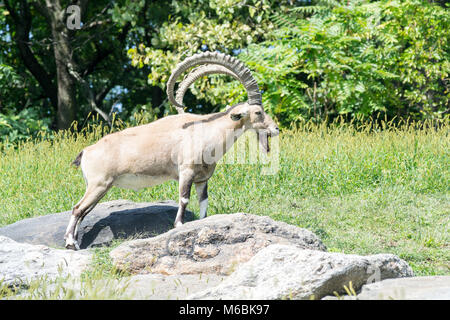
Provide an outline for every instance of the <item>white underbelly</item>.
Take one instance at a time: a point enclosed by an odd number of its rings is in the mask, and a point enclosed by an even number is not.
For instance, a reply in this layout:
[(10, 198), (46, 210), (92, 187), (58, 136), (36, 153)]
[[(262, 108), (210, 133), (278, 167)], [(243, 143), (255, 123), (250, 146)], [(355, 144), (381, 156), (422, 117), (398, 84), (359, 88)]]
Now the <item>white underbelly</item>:
[(121, 188), (132, 189), (136, 191), (144, 188), (149, 187), (160, 184), (170, 179), (164, 176), (152, 176), (136, 174), (125, 174), (120, 176), (114, 180), (113, 185)]

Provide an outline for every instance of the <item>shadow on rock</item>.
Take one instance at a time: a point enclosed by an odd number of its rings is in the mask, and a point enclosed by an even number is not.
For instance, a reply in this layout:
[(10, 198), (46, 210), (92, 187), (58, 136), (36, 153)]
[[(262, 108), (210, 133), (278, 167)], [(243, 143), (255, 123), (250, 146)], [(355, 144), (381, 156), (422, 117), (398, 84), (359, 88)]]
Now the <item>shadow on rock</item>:
[[(135, 239), (153, 237), (172, 229), (178, 208), (178, 204), (174, 201), (167, 201), (151, 203), (136, 203), (124, 200), (117, 200), (98, 204), (86, 217), (81, 224), (78, 237), (81, 249), (107, 245), (115, 239), (122, 239), (131, 238)], [(64, 234), (71, 215), (71, 210), (66, 212), (58, 213), (22, 220), (10, 225), (0, 228), (0, 234), (19, 242), (34, 244), (40, 244), (53, 247), (64, 247)], [(194, 217), (192, 212), (186, 210), (185, 221), (192, 221)]]

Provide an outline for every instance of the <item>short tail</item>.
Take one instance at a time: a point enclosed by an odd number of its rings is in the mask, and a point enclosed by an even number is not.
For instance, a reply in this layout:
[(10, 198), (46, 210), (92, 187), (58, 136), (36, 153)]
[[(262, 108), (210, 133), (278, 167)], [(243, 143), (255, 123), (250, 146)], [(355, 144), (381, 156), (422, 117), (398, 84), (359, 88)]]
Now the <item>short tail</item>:
[(80, 165), (83, 153), (83, 151), (81, 151), (77, 156), (76, 158), (71, 164), (77, 167), (81, 166)]

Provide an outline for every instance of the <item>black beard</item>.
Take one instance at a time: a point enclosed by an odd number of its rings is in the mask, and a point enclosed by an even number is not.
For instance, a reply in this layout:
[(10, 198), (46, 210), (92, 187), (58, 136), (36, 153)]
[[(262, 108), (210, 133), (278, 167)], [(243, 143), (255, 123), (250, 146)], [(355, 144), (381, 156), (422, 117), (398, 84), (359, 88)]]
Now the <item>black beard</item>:
[(270, 151), (269, 139), (270, 133), (264, 130), (261, 130), (257, 132), (257, 139), (259, 142), (260, 146), (264, 153), (269, 153)]

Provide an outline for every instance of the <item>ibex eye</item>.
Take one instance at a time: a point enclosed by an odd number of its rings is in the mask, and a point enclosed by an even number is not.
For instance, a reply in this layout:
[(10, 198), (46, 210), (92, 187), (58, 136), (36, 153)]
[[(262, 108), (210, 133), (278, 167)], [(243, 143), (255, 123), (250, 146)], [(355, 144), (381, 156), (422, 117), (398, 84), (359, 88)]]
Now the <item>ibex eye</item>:
[(263, 113), (259, 111), (258, 111), (254, 113), (257, 115), (261, 115)]

